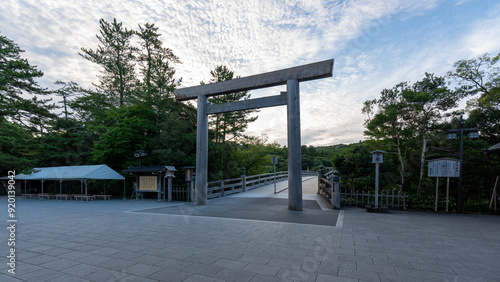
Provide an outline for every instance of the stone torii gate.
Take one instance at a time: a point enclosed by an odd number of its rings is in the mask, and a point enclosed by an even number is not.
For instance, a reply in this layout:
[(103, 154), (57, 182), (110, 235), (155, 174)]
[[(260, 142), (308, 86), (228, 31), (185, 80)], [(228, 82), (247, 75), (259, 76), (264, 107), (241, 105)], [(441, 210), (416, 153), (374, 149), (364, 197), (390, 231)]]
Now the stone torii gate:
[[(195, 205), (207, 205), (207, 197), (208, 143), (208, 115), (220, 113), (269, 107), (287, 105), (288, 169), (289, 174), (288, 185), (288, 205), (290, 210), (302, 210), (301, 148), (300, 115), (299, 82), (313, 80), (332, 76), (334, 59), (256, 75), (219, 82), (184, 88), (175, 90), (175, 96), (178, 101), (197, 99), (197, 128), (196, 163)], [(212, 105), (208, 103), (208, 97), (214, 96), (287, 84), (287, 91), (275, 96)]]

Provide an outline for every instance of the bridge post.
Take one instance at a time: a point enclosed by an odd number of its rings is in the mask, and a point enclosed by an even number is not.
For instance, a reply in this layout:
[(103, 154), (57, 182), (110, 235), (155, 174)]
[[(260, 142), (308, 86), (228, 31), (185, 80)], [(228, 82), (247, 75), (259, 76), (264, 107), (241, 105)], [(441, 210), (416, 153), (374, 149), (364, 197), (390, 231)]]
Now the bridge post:
[(202, 94), (198, 95), (197, 102), (198, 109), (197, 110), (197, 132), (196, 155), (196, 173), (197, 173), (195, 189), (195, 205), (207, 205), (207, 182), (208, 160), (208, 122), (207, 107), (208, 99), (206, 95)]
[(246, 176), (245, 167), (242, 167), (241, 177), (242, 179), (242, 187), (244, 192), (248, 191), (247, 190), (246, 183)]
[(288, 149), (288, 169), (289, 173), (288, 186), (288, 204), (289, 210), (303, 211), (302, 194), (302, 184), (301, 161), (301, 142), (300, 119), (299, 83), (297, 79), (291, 79), (287, 81), (287, 105)]
[[(333, 184), (332, 189), (332, 207), (335, 209), (340, 209), (340, 200), (341, 196), (340, 189), (340, 180), (339, 173), (340, 172), (336, 171), (333, 173), (332, 184)], [(334, 196), (335, 194), (335, 198)]]
[(318, 175), (318, 192), (316, 193), (320, 194), (320, 190), (321, 178), (323, 178), (323, 166), (321, 165), (319, 166)]

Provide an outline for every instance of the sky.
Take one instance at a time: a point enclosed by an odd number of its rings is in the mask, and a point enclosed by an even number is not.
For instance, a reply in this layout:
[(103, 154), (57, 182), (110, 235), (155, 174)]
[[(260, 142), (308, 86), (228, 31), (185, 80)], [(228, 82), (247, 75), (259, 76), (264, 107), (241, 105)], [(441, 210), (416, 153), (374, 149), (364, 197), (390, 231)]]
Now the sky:
[[(220, 1), (188, 0), (184, 1), (166, 0), (2, 0), (0, 11), (0, 34), (12, 40), (26, 51), (21, 55), (45, 74), (38, 82), (43, 86), (55, 90), (54, 82), (58, 80), (78, 82), (81, 86), (89, 87), (98, 82), (99, 67), (78, 55), (81, 47), (96, 49), (99, 43), (95, 35), (99, 33), (99, 18), (110, 22), (115, 18), (127, 28), (137, 29), (139, 24), (154, 23), (159, 29), (164, 46), (172, 49), (183, 63), (175, 66), (177, 79), (182, 77), (182, 87), (199, 85), (200, 81), (210, 81), (210, 71), (218, 65), (225, 65), (242, 77), (334, 58), (333, 77), (300, 83), (301, 132), (303, 145), (322, 146), (358, 142), (365, 139), (363, 134), (365, 117), (361, 112), (363, 102), (378, 97), (384, 88), (390, 88), (403, 81), (416, 82), (424, 77), (425, 72), (445, 75), (457, 60), (473, 58), (488, 52), (493, 55), (500, 53), (500, 1), (492, 0), (372, 0), (332, 1), (310, 0), (303, 1), (285, 0)], [(286, 106), (260, 109), (257, 121), (250, 124), (245, 134), (252, 136), (267, 136), (268, 141), (286, 145)], [(286, 86), (251, 91), (252, 98), (276, 95), (286, 90)]]

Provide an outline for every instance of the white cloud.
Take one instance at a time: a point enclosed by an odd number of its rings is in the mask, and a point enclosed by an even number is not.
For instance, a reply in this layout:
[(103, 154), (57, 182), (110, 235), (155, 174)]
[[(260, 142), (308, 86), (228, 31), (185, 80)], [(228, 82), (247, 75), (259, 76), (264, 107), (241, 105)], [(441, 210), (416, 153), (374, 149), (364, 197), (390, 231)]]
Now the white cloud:
[[(226, 65), (238, 75), (245, 76), (327, 59), (335, 58), (334, 77), (301, 84), (302, 139), (304, 144), (323, 145), (359, 141), (362, 137), (364, 118), (360, 112), (363, 101), (375, 98), (383, 88), (391, 87), (400, 81), (421, 79), (425, 71), (438, 72), (448, 69), (455, 60), (500, 48), (498, 41), (500, 23), (498, 13), (490, 12), (487, 18), (473, 23), (469, 33), (460, 38), (445, 42), (429, 40), (417, 49), (409, 51), (398, 44), (399, 34), (387, 35), (388, 29), (441, 7), (438, 0), (416, 1), (393, 0), (389, 1), (362, 0), (352, 1), (291, 0), (257, 1), (148, 0), (113, 1), (109, 0), (66, 1), (4, 0), (0, 12), (0, 19), (4, 24), (2, 34), (12, 39), (26, 50), (25, 57), (45, 73), (43, 84), (48, 86), (57, 79), (76, 82), (88, 87), (95, 81), (100, 68), (78, 56), (81, 47), (96, 48), (98, 41), (95, 36), (99, 31), (98, 19), (110, 21), (115, 18), (127, 27), (136, 29), (138, 24), (155, 23), (159, 28), (165, 46), (170, 47), (183, 63), (176, 67), (178, 77), (183, 77), (183, 86), (191, 86), (210, 79), (209, 71), (217, 65)], [(250, 125), (247, 134), (255, 135), (268, 134), (270, 140), (286, 145), (286, 106), (261, 110), (258, 121)], [(286, 89), (283, 87), (251, 92), (253, 97), (273, 95)], [(385, 36), (391, 36), (389, 43), (380, 41)], [(471, 4), (466, 2), (459, 6)]]

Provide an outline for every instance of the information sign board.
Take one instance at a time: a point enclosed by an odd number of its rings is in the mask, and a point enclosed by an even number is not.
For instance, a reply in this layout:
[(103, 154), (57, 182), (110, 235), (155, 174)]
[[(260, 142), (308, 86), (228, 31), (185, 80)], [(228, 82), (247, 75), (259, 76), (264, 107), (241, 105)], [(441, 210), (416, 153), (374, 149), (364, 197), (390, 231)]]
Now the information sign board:
[(435, 160), (429, 161), (428, 170), (428, 177), (459, 177), (460, 171), (460, 162), (459, 160), (447, 159), (439, 159)]
[(158, 190), (157, 177), (158, 176), (140, 176), (139, 179), (139, 191), (156, 191)]

